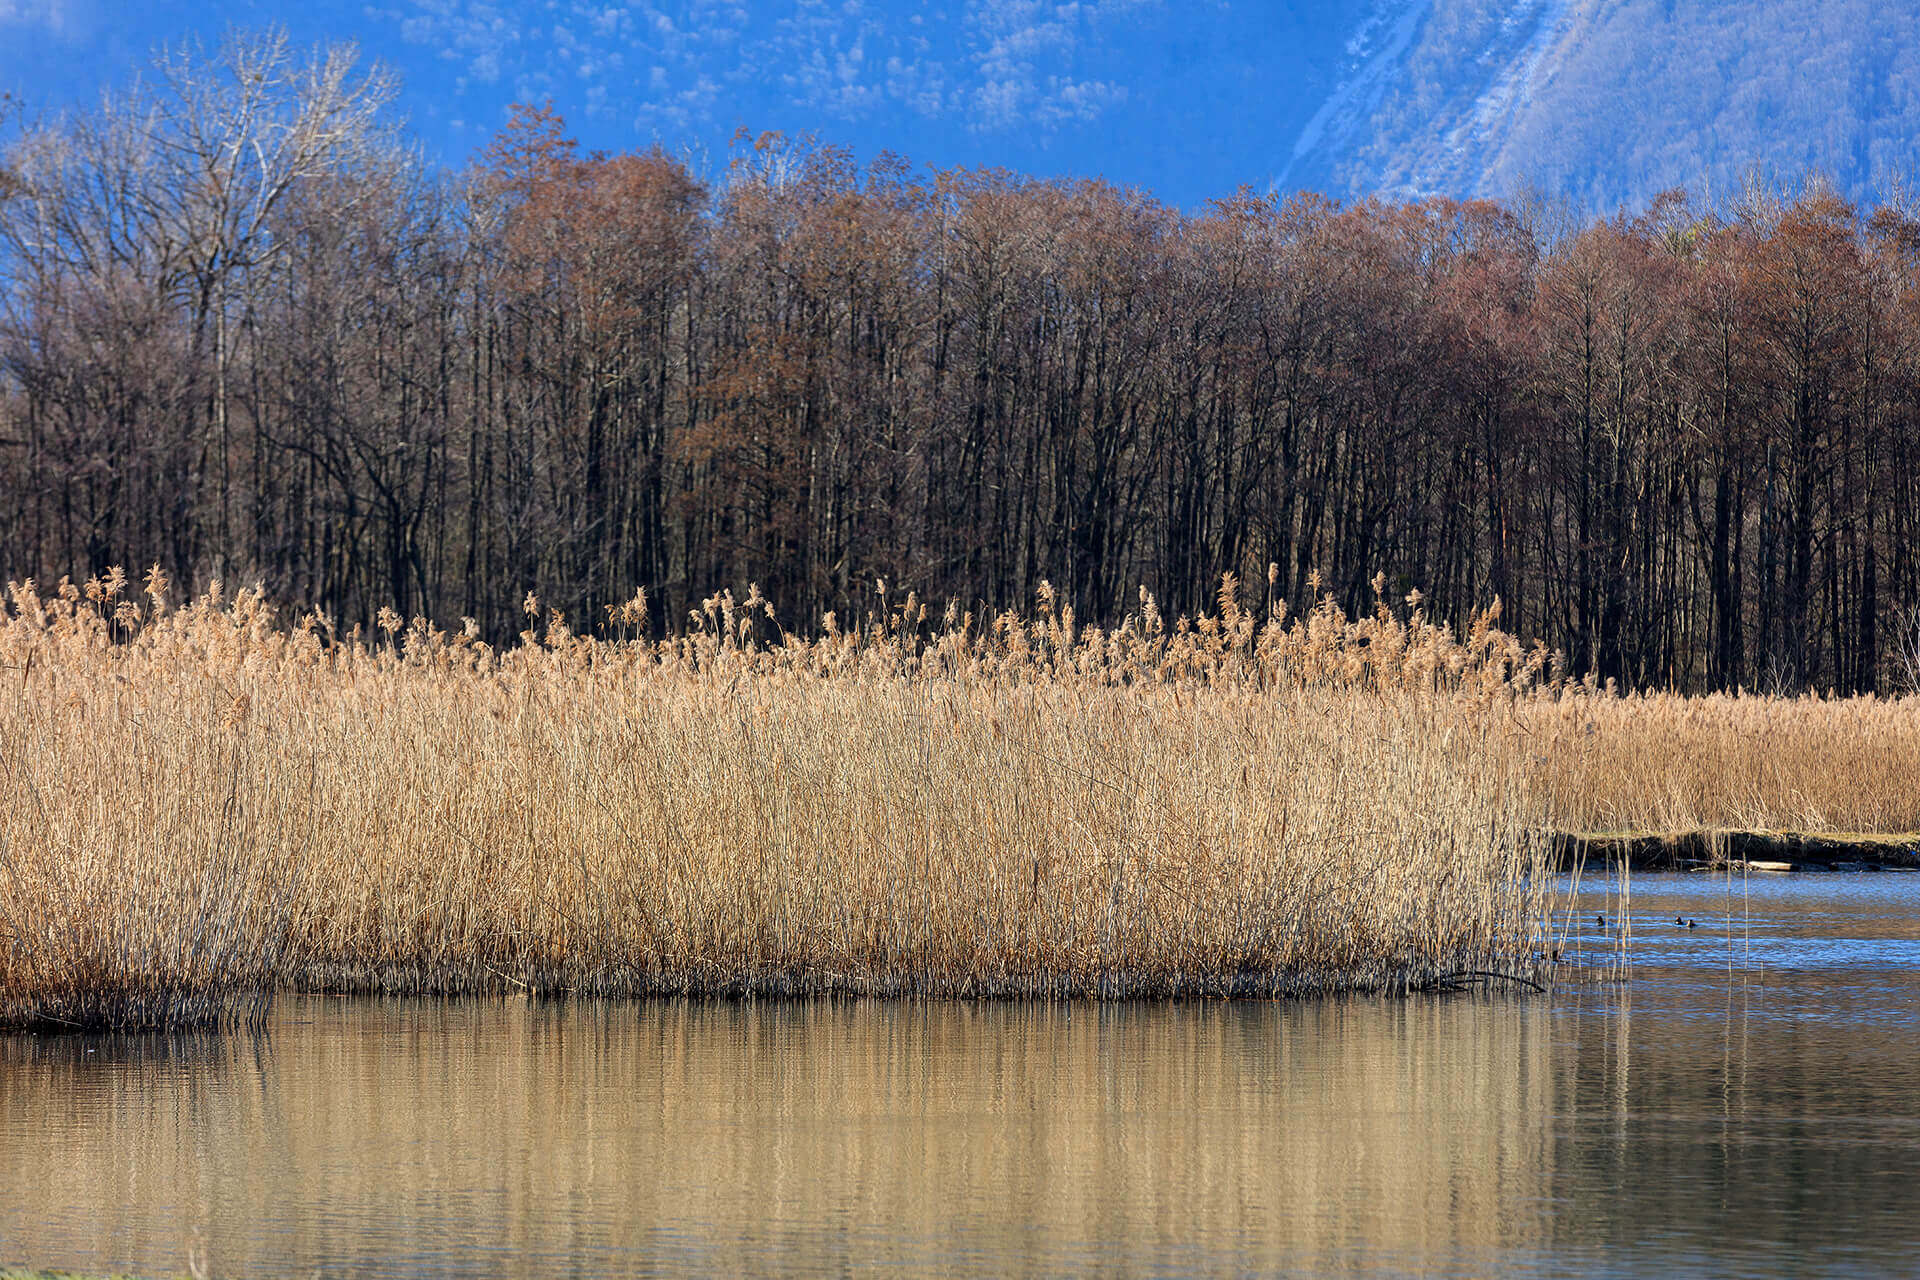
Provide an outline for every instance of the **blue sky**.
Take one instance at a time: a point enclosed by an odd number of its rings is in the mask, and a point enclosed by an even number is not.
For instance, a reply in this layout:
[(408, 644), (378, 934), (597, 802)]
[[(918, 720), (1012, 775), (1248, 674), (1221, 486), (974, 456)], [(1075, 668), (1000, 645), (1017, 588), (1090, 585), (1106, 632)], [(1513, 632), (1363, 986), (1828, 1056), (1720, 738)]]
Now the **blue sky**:
[(1284, 5), (1202, 0), (565, 0), (311, 0), (298, 6), (254, 0), (130, 3), (125, 0), (0, 0), (0, 85), (40, 111), (93, 102), (103, 87), (124, 82), (161, 42), (216, 39), (229, 25), (283, 24), (297, 42), (349, 39), (400, 73), (400, 108), (431, 155), (460, 164), (501, 124), (510, 101), (552, 99), (587, 147), (615, 150), (665, 143), (711, 174), (721, 170), (736, 129), (811, 132), (867, 157), (888, 148), (922, 164), (1007, 167), (1035, 174), (1100, 175), (1190, 208), (1245, 184), (1264, 187), (1283, 171), (1295, 141), (1339, 73), (1340, 49), (1366, 6), (1327, 2)]

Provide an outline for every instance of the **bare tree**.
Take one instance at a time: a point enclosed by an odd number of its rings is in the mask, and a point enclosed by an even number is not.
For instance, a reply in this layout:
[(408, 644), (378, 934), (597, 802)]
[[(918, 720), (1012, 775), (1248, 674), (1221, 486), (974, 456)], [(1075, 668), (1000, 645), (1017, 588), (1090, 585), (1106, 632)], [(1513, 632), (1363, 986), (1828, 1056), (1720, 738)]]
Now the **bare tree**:
[(49, 275), (86, 281), (137, 279), (184, 315), (193, 355), (209, 364), (206, 454), (218, 477), (216, 538), (224, 541), (230, 530), (233, 443), (230, 424), (231, 316), (237, 293), (283, 251), (272, 230), (275, 213), (299, 185), (369, 165), (389, 147), (381, 117), (395, 90), (391, 76), (378, 65), (361, 71), (353, 44), (323, 46), (299, 57), (290, 51), (284, 31), (231, 32), (211, 56), (195, 45), (161, 52), (150, 76), (121, 97), (107, 96), (97, 111), (67, 117), (28, 131), (11, 155), (15, 192), (0, 223), (0, 251), (46, 283)]

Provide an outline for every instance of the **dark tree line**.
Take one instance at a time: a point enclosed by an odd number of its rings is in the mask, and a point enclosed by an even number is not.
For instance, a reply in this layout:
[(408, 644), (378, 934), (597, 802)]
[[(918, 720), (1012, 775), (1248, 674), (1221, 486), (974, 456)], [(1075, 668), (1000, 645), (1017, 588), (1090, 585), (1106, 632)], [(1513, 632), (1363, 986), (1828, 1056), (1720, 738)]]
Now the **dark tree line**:
[(1084, 621), (1114, 621), (1148, 585), (1169, 615), (1203, 608), (1225, 571), (1303, 604), (1317, 581), (1354, 608), (1377, 571), (1453, 613), (1500, 597), (1507, 627), (1565, 650), (1572, 668), (1640, 686), (1886, 689), (1920, 607), (1920, 218), (1897, 206), (1861, 212), (1820, 188), (1703, 211), (1674, 195), (1635, 215), (1554, 228), (1521, 207), (1433, 200), (1407, 205), (1242, 194), (1190, 215), (1098, 181), (1038, 181), (999, 171), (922, 173), (889, 156), (861, 168), (842, 149), (762, 137), (711, 187), (663, 152), (581, 156), (550, 111), (524, 108), (465, 173), (426, 167), (384, 128), (387, 85), (332, 51), (301, 58), (270, 37), (237, 40), (213, 60), (164, 62), (150, 85), (94, 113), (16, 130), (0, 164), (0, 573), (48, 577), (158, 561), (178, 578), (224, 573), (354, 622), (385, 605), (511, 635), (529, 589), (582, 627), (644, 585), (675, 619), (714, 588), (758, 582), (790, 626), (872, 610), (879, 584), (982, 611), (1025, 604), (1050, 579)]

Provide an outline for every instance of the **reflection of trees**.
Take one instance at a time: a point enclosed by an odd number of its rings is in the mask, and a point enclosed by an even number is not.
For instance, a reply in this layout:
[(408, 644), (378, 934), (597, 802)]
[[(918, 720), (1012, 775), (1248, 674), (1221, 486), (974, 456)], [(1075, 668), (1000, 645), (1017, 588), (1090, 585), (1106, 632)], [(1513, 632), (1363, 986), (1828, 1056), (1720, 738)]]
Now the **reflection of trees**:
[(1549, 1252), (1576, 1270), (1589, 1264), (1636, 1275), (1701, 1266), (1723, 1273), (1792, 1271), (1812, 1261), (1846, 1257), (1866, 1271), (1896, 1270), (1910, 1253), (1911, 1226), (1892, 1191), (1920, 1171), (1911, 1141), (1913, 1106), (1898, 1066), (1911, 1055), (1905, 990), (1890, 995), (1870, 973), (1796, 973), (1789, 986), (1756, 970), (1727, 971), (1723, 987), (1709, 977), (1677, 998), (1665, 992), (1639, 1010), (1624, 992), (1616, 1013), (1563, 1019), (1566, 1048), (1555, 1057), (1559, 1108), (1549, 1193), (1560, 1207), (1551, 1220)]

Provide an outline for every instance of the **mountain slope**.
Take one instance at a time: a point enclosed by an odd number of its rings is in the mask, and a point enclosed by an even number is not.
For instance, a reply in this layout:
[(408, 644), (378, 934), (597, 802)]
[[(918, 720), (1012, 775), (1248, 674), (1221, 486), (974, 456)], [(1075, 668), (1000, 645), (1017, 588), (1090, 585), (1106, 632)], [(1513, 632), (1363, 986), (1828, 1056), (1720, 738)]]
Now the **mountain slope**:
[(1603, 211), (1677, 185), (1712, 194), (1734, 189), (1755, 174), (1792, 181), (1818, 170), (1855, 199), (1886, 195), (1910, 166), (1920, 140), (1920, 5), (1862, 0), (1380, 0), (1362, 18), (1338, 85), (1300, 136), (1280, 184), (1339, 193), (1504, 195), (1532, 187)]

